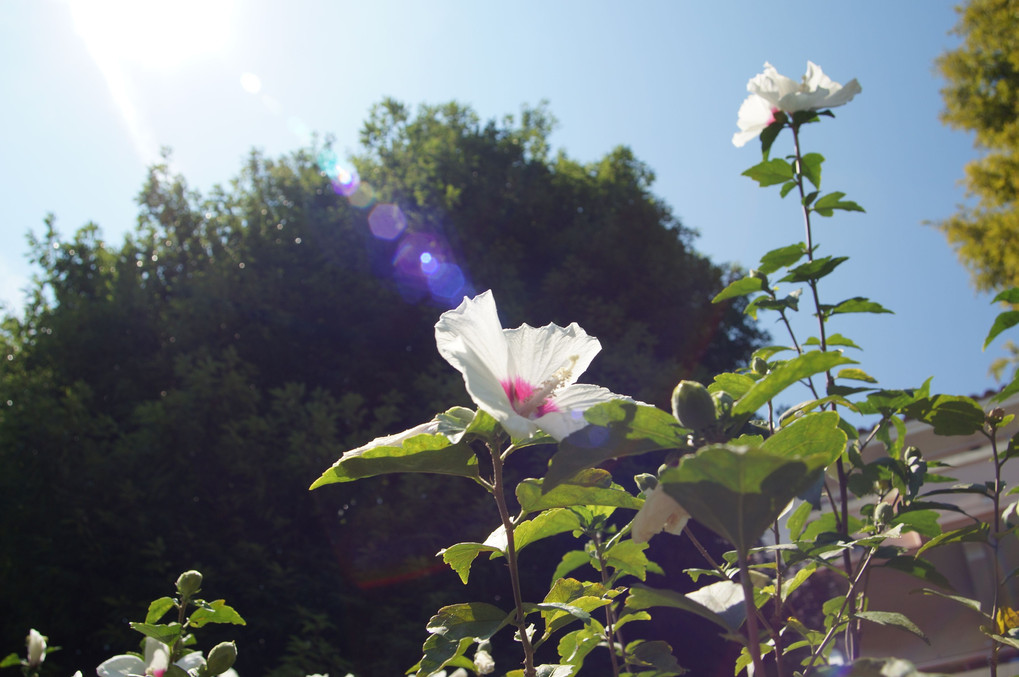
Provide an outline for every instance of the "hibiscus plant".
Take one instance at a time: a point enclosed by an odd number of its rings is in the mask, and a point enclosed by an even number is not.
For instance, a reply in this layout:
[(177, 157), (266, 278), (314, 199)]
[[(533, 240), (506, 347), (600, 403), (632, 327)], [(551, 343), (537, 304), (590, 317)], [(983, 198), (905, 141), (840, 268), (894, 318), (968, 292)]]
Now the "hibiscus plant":
[[(863, 622), (893, 627), (926, 639), (921, 629), (902, 613), (871, 610), (867, 590), (868, 573), (878, 565), (912, 574), (929, 594), (944, 595), (983, 614), (992, 640), (991, 671), (995, 674), (998, 646), (1019, 646), (1010, 621), (1016, 614), (995, 599), (991, 608), (947, 592), (945, 578), (921, 555), (925, 549), (969, 539), (996, 548), (1008, 527), (1002, 518), (1000, 470), (1017, 443), (998, 453), (998, 432), (1012, 420), (999, 410), (986, 411), (971, 398), (930, 395), (929, 382), (911, 390), (884, 390), (844, 351), (860, 349), (848, 336), (831, 331), (830, 321), (853, 313), (889, 313), (877, 302), (861, 297), (822, 302), (819, 283), (848, 259), (822, 253), (813, 240), (813, 219), (864, 210), (840, 191), (821, 192), (822, 155), (801, 150), (801, 132), (862, 92), (856, 79), (840, 86), (810, 61), (801, 82), (781, 75), (770, 65), (749, 81), (733, 142), (738, 147), (760, 137), (762, 160), (743, 173), (763, 187), (778, 186), (782, 197), (795, 192), (805, 226), (804, 240), (765, 253), (757, 268), (728, 285), (713, 302), (748, 296), (747, 314), (775, 313), (788, 333), (786, 343), (759, 349), (745, 368), (717, 375), (709, 385), (684, 380), (674, 389), (671, 413), (578, 380), (600, 349), (599, 341), (576, 325), (502, 328), (493, 292), (486, 291), (442, 315), (434, 328), (438, 353), (460, 372), (475, 408), (454, 407), (405, 432), (379, 438), (340, 456), (311, 488), (396, 472), (437, 473), (467, 477), (494, 497), (493, 530), (483, 542), (454, 543), (438, 553), (466, 584), (478, 555), (505, 561), (512, 589), (512, 608), (499, 607), (490, 600), (444, 605), (427, 624), (421, 661), (409, 671), (416, 675), (496, 671), (489, 640), (502, 630), (514, 634), (522, 657), (502, 669), (510, 676), (576, 676), (593, 650), (606, 650), (613, 675), (682, 675), (682, 661), (665, 642), (623, 638), (656, 607), (679, 608), (717, 625), (720, 633), (741, 645), (735, 674), (821, 675), (922, 674), (905, 660), (864, 658), (860, 629)], [(978, 490), (994, 502), (995, 523), (942, 533), (937, 511), (952, 508), (931, 498), (928, 468), (921, 451), (904, 445), (906, 417), (933, 425), (935, 434), (985, 434), (995, 447), (996, 481)], [(645, 554), (649, 538), (690, 538), (705, 557), (705, 567), (686, 572), (706, 585), (688, 594), (644, 585), (647, 572), (663, 573)], [(521, 589), (521, 552), (536, 541), (567, 531), (584, 544), (566, 553), (551, 573), (548, 591)], [(796, 591), (821, 570), (842, 582), (811, 621), (794, 614)], [(504, 468), (525, 447), (551, 448), (546, 474), (508, 486)], [(628, 481), (601, 467), (606, 461), (640, 455), (658, 469)], [(693, 519), (732, 545), (722, 559), (712, 557), (685, 526)], [(789, 318), (800, 309), (802, 303), (817, 320), (814, 336), (798, 337)], [(791, 132), (792, 149), (784, 158), (770, 155), (784, 130)], [(537, 664), (540, 647), (555, 638), (556, 663)], [(900, 544), (907, 531), (930, 539), (918, 552)], [(864, 433), (845, 417), (848, 412), (874, 420)], [(572, 576), (585, 564), (600, 574), (589, 582)], [(805, 399), (779, 414), (778, 397)], [(1017, 322), (1010, 315), (996, 325), (988, 339)]]
[[(473, 408), (454, 406), (403, 432), (381, 437), (342, 454), (310, 488), (394, 473), (435, 473), (462, 477), (492, 496), (491, 531), (485, 540), (450, 544), (437, 554), (466, 584), (479, 557), (505, 565), (513, 598), (452, 603), (439, 608), (424, 628), (421, 660), (408, 671), (419, 676), (504, 674), (510, 677), (566, 677), (589, 672), (596, 651), (615, 676), (667, 677), (687, 672), (667, 642), (640, 638), (640, 623), (664, 606), (715, 625), (722, 636), (737, 645), (734, 674), (796, 676), (924, 675), (904, 659), (867, 657), (861, 629), (867, 623), (928, 638), (903, 612), (873, 609), (867, 583), (877, 566), (911, 575), (919, 589), (977, 613), (991, 646), (987, 663), (995, 677), (1001, 648), (1019, 649), (1019, 614), (1001, 593), (1016, 571), (1004, 573), (998, 553), (1019, 522), (1019, 503), (1006, 504), (1002, 468), (1019, 453), (1019, 435), (1004, 439), (1013, 420), (996, 404), (1019, 391), (1017, 379), (992, 400), (989, 411), (971, 398), (931, 394), (929, 381), (913, 389), (885, 390), (855, 362), (860, 346), (830, 325), (858, 314), (888, 313), (878, 302), (862, 297), (822, 301), (819, 284), (848, 260), (822, 251), (814, 242), (813, 221), (863, 209), (839, 191), (822, 192), (822, 154), (802, 151), (802, 133), (862, 92), (855, 79), (841, 86), (810, 61), (801, 81), (782, 76), (770, 65), (749, 81), (732, 142), (740, 147), (759, 137), (762, 159), (743, 173), (759, 185), (796, 195), (804, 226), (803, 240), (765, 252), (757, 266), (716, 294), (715, 304), (746, 296), (747, 314), (774, 313), (788, 334), (779, 344), (758, 349), (745, 366), (705, 384), (684, 380), (675, 385), (669, 412), (579, 380), (602, 346), (578, 325), (503, 328), (493, 291), (485, 291), (442, 314), (434, 328), (438, 352), (462, 377)], [(192, 648), (195, 630), (209, 623), (244, 624), (233, 607), (199, 598), (202, 576), (190, 570), (177, 578), (176, 595), (151, 602), (144, 622), (130, 624), (144, 636), (144, 653), (115, 656), (98, 667), (99, 676), (228, 674), (237, 651), (230, 641), (213, 647), (206, 658)], [(931, 427), (934, 435), (982, 435), (991, 447), (993, 476), (987, 483), (944, 486), (921, 449), (906, 444), (906, 418)], [(991, 549), (994, 566), (991, 602), (959, 596), (924, 554), (936, 547), (974, 542)], [(703, 566), (684, 570), (699, 588), (687, 593), (646, 584), (648, 573), (666, 573), (646, 553), (651, 539), (689, 539), (704, 558)], [(558, 534), (572, 534), (578, 544), (548, 566), (549, 589), (524, 589), (520, 564), (525, 548)], [(942, 499), (951, 494), (978, 495), (989, 502), (991, 519), (944, 530), (938, 515), (959, 508)], [(36, 675), (47, 651), (46, 638), (33, 629), (27, 639), (27, 659), (13, 654), (0, 663)], [(543, 475), (510, 482), (506, 470), (521, 452), (548, 458)], [(712, 555), (688, 526), (693, 521), (729, 544), (722, 557)], [(994, 323), (986, 342), (1019, 323), (1019, 311), (1006, 311)], [(516, 640), (520, 655), (503, 655), (492, 640), (500, 632)], [(798, 335), (791, 319), (801, 308), (812, 316), (810, 336)], [(632, 478), (612, 475), (626, 456), (646, 470)], [(819, 578), (835, 584), (815, 587), (812, 609), (803, 613), (802, 596)], [(775, 144), (788, 129), (789, 154), (773, 158)], [(1019, 304), (1019, 290), (1012, 289), (995, 300)], [(780, 402), (803, 400), (779, 412)]]

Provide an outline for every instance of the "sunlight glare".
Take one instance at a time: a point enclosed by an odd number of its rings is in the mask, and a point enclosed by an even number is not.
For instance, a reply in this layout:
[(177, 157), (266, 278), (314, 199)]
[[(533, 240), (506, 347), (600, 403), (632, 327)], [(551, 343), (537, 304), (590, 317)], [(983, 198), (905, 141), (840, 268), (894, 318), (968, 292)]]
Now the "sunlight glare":
[(220, 52), (229, 41), (235, 0), (177, 0), (171, 3), (164, 0), (71, 0), (70, 7), (76, 30), (92, 50), (100, 50), (111, 58), (155, 69), (172, 69), (191, 59)]

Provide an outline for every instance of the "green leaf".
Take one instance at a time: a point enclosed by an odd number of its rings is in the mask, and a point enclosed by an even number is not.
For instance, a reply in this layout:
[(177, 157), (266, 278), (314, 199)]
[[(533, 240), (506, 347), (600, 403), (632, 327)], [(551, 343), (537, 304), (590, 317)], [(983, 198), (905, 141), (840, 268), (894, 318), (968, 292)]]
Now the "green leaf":
[(968, 542), (987, 542), (989, 530), (989, 524), (983, 522), (979, 522), (957, 529), (939, 534), (933, 537), (917, 550), (917, 555), (921, 555), (926, 551), (939, 546), (955, 543)]
[(752, 447), (717, 445), (706, 447), (681, 459), (678, 467), (669, 467), (660, 476), (659, 486), (688, 511), (694, 519), (730, 541), (738, 551), (746, 553), (792, 500), (812, 485), (829, 460), (829, 454), (825, 453), (790, 458)]
[(892, 519), (888, 524), (893, 526), (897, 524), (903, 525), (904, 529), (914, 531), (928, 538), (934, 538), (942, 533), (938, 520), (938, 513), (933, 510), (909, 510), (911, 511), (901, 513)]
[[(539, 540), (564, 532), (577, 530), (581, 527), (579, 519), (575, 513), (568, 509), (556, 508), (541, 513), (530, 520), (526, 520), (517, 525), (514, 531), (515, 545), (518, 552), (528, 545)], [(493, 541), (496, 533), (503, 533), (500, 526), (488, 540)]]
[(246, 625), (246, 623), (236, 610), (226, 604), (224, 600), (218, 600), (206, 603), (191, 614), (188, 621), (190, 626), (197, 628), (210, 623), (216, 623), (242, 625)]
[(444, 636), (449, 640), (458, 640), (468, 638), (488, 639), (511, 621), (512, 615), (490, 604), (478, 602), (456, 604), (443, 607), (428, 621), (426, 628), (430, 633)]
[[(682, 609), (700, 616), (718, 625), (729, 632), (736, 632), (745, 617), (742, 587), (730, 581), (719, 581), (687, 595), (672, 590), (651, 588), (641, 585), (632, 587), (625, 603), (626, 607), (632, 609), (646, 609), (656, 607), (669, 607)], [(696, 600), (694, 594), (704, 591)]]
[(762, 273), (769, 274), (795, 263), (806, 254), (806, 249), (803, 243), (795, 244), (771, 250), (762, 257), (760, 263), (758, 270)]
[(980, 613), (985, 619), (990, 620), (990, 615), (982, 611), (981, 606), (981, 602), (978, 600), (958, 595), (953, 595), (945, 593), (941, 591), (927, 588), (923, 588), (918, 591), (913, 591), (923, 594), (940, 597), (954, 602), (962, 606)]
[(824, 372), (838, 365), (856, 363), (851, 359), (843, 356), (841, 352), (835, 351), (827, 352), (811, 351), (790, 360), (778, 366), (757, 382), (734, 404), (733, 415), (751, 414), (793, 384), (816, 373)]
[(844, 450), (847, 442), (847, 435), (839, 426), (841, 417), (835, 412), (828, 411), (807, 414), (782, 428), (763, 443), (761, 450), (769, 453), (790, 458), (796, 458), (818, 454), (824, 454), (828, 459), (827, 464), (835, 461)]
[(1012, 287), (1012, 288), (1004, 290), (997, 294), (993, 300), (994, 303), (999, 303), (1019, 304), (1019, 287)]
[(605, 553), (606, 564), (622, 573), (634, 576), (642, 581), (646, 580), (646, 573), (649, 562), (644, 552), (647, 547), (647, 543), (639, 543), (630, 539), (618, 542)]
[(997, 335), (1019, 323), (1019, 310), (1009, 310), (1001, 313), (996, 317), (983, 345), (985, 350)]
[(787, 523), (787, 527), (789, 531), (791, 541), (799, 540), (807, 519), (811, 513), (812, 507), (808, 502), (804, 501), (797, 506), (789, 516)]
[(643, 503), (641, 499), (633, 496), (617, 485), (613, 484), (611, 474), (604, 470), (596, 469), (584, 469), (565, 482), (543, 494), (542, 491), (543, 479), (525, 479), (516, 487), (516, 496), (524, 513), (538, 512), (550, 508), (589, 505), (611, 506), (639, 510)]
[[(848, 347), (863, 350), (859, 346), (849, 339), (840, 334), (834, 334), (826, 338), (826, 343), (828, 347)], [(820, 340), (816, 337), (809, 337), (804, 343), (805, 346), (820, 346)]]
[(428, 677), (458, 657), (463, 655), (473, 643), (473, 638), (451, 639), (442, 634), (432, 634), (424, 643), (422, 648), (424, 655), (417, 667), (416, 677)]
[(907, 406), (904, 410), (907, 415), (931, 425), (935, 434), (944, 436), (969, 435), (982, 430), (985, 422), (985, 414), (979, 404), (971, 398), (960, 396), (937, 395), (931, 398), (923, 398)]
[(309, 488), (314, 489), (331, 483), (346, 482), (384, 474), (401, 472), (447, 474), (475, 478), (479, 476), (477, 459), (471, 447), (462, 440), (455, 443), (445, 434), (419, 434), (400, 439), (403, 433), (382, 439), (393, 442), (346, 453)]
[(774, 142), (778, 135), (785, 126), (786, 122), (786, 116), (780, 113), (775, 116), (777, 118), (761, 132), (760, 136), (762, 155), (766, 161), (769, 156), (770, 150)]
[(855, 613), (855, 617), (882, 625), (897, 627), (913, 634), (922, 639), (925, 643), (930, 644), (929, 640), (919, 627), (917, 626), (904, 615), (898, 612), (880, 611), (859, 611)]
[(832, 272), (842, 263), (849, 259), (847, 257), (824, 257), (805, 263), (790, 270), (779, 282), (807, 282), (819, 280)]
[(566, 634), (562, 637), (558, 645), (558, 652), (561, 660), (567, 664), (579, 667), (590, 652), (599, 645), (602, 639), (601, 634), (592, 628), (586, 627)]
[(151, 637), (165, 644), (169, 645), (178, 640), (183, 634), (183, 627), (180, 623), (174, 622), (167, 624), (152, 624), (132, 622), (128, 625), (133, 629), (148, 637)]
[(174, 600), (169, 597), (163, 597), (150, 603), (146, 616), (145, 624), (155, 624), (171, 609), (176, 607)]
[(684, 449), (689, 431), (678, 424), (672, 415), (654, 407), (623, 400), (614, 400), (589, 408), (583, 415), (590, 425), (570, 435), (560, 443), (558, 452), (552, 456), (549, 469), (541, 489), (547, 493), (582, 470), (594, 467), (611, 458), (618, 458), (663, 449)]
[(728, 285), (712, 299), (712, 303), (718, 303), (728, 299), (747, 295), (763, 290), (763, 281), (754, 277), (745, 277), (734, 281)]
[(762, 187), (783, 183), (794, 178), (793, 166), (788, 161), (778, 158), (764, 161), (744, 171), (742, 175), (747, 176), (756, 181)]
[(21, 665), (21, 659), (19, 655), (15, 653), (11, 653), (3, 659), (0, 663), (0, 668)]
[(949, 590), (953, 589), (948, 580), (928, 561), (916, 556), (901, 555), (892, 558), (879, 565), (909, 574), (915, 577)]
[(553, 584), (560, 579), (582, 566), (590, 563), (591, 558), (585, 551), (579, 550), (573, 550), (564, 554), (552, 577)]
[(862, 212), (866, 211), (855, 202), (841, 200), (846, 195), (843, 192), (835, 191), (823, 196), (814, 202), (812, 210), (822, 216), (828, 217), (832, 216), (834, 210), (855, 211)]
[(892, 312), (879, 304), (862, 297), (855, 297), (843, 301), (833, 306), (829, 305), (821, 305), (822, 313), (826, 318), (838, 314), (859, 313), (884, 314), (892, 314)]
[(654, 674), (664, 676), (669, 675), (679, 675), (687, 671), (679, 665), (673, 654), (671, 646), (664, 641), (655, 640), (653, 641), (643, 641), (629, 652), (629, 656), (640, 665), (654, 668)]
[(862, 370), (857, 368), (846, 368), (839, 371), (836, 377), (842, 379), (855, 380), (870, 383), (877, 383), (877, 380)]
[(749, 376), (744, 374), (730, 373), (722, 373), (715, 376), (713, 381), (708, 387), (709, 392), (713, 393), (721, 391), (727, 393), (735, 399), (742, 397), (748, 391), (753, 387), (755, 380)]
[(444, 562), (448, 564), (459, 576), (464, 584), (467, 584), (472, 563), (481, 552), (504, 553), (501, 549), (491, 545), (469, 542), (459, 543), (439, 551), (437, 554), (442, 556)]
[(534, 607), (540, 611), (545, 624), (544, 638), (546, 639), (561, 628), (577, 619), (587, 622), (591, 617), (589, 613), (612, 602), (611, 597), (604, 596), (605, 590), (600, 584), (586, 584), (574, 579), (558, 579), (542, 603)]
[(824, 157), (817, 153), (808, 153), (802, 156), (800, 164), (800, 173), (811, 182), (819, 190), (821, 181), (821, 166), (824, 161)]

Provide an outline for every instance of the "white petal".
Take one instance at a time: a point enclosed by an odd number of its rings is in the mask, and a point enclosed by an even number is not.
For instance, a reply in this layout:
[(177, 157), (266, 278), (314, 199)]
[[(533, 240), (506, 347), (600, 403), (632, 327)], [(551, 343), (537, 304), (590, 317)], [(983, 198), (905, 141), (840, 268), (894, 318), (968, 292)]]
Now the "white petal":
[(689, 515), (684, 508), (663, 490), (656, 488), (647, 492), (645, 502), (633, 520), (631, 527), (631, 535), (633, 540), (639, 543), (647, 542), (651, 537), (663, 531), (679, 536), (689, 519)]
[(136, 656), (124, 655), (119, 655), (111, 658), (105, 661), (97, 667), (97, 675), (100, 677), (126, 677), (129, 675), (144, 675), (146, 668), (145, 662)]
[(472, 299), (465, 298), (457, 309), (443, 313), (435, 327), (436, 341), (439, 352), (449, 363), (462, 373), (468, 393), (479, 406), (500, 421), (513, 412), (508, 398), (501, 384), (510, 377), (509, 354), (505, 335), (498, 318), (495, 302), (490, 290)]
[(741, 131), (733, 135), (733, 144), (738, 147), (742, 147), (746, 143), (757, 136), (769, 125), (774, 121), (774, 115), (771, 104), (763, 98), (757, 95), (752, 95), (747, 97), (741, 105), (738, 114), (737, 125)]
[(590, 336), (575, 322), (565, 328), (552, 324), (537, 329), (526, 324), (514, 329), (504, 330), (510, 358), (510, 375), (520, 377), (533, 386), (537, 386), (563, 369), (568, 369), (564, 383), (569, 384), (575, 382), (578, 376), (584, 372), (601, 349), (601, 343), (594, 337)]
[(586, 410), (598, 404), (616, 399), (627, 399), (599, 386), (584, 384), (574, 384), (554, 393), (551, 399), (557, 410), (546, 414), (533, 421), (543, 431), (559, 441), (588, 425), (583, 415)]
[(825, 107), (834, 107), (844, 105), (853, 99), (855, 95), (861, 92), (862, 88), (856, 79), (854, 78), (845, 85), (832, 92), (825, 103)]
[(799, 86), (797, 82), (778, 73), (772, 65), (766, 62), (764, 72), (754, 77), (748, 82), (747, 89), (751, 94), (755, 94), (767, 100), (771, 105), (776, 106), (783, 97), (797, 90)]
[(176, 665), (186, 670), (190, 670), (198, 667), (204, 664), (205, 662), (201, 652), (196, 651), (185, 655), (175, 663)]

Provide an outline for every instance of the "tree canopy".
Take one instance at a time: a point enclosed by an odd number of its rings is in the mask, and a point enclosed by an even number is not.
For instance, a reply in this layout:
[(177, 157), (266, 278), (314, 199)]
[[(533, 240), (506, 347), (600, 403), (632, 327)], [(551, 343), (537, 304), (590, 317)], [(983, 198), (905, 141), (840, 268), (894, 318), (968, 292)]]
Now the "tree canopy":
[[(476, 290), (494, 289), (506, 325), (578, 322), (605, 347), (583, 380), (662, 405), (679, 379), (700, 378), (742, 364), (764, 337), (737, 306), (710, 304), (731, 273), (693, 250), (694, 236), (651, 191), (654, 173), (623, 146), (588, 165), (549, 151), (554, 120), (544, 107), (525, 109), (520, 117), (482, 123), (470, 108), (454, 103), (412, 110), (388, 99), (374, 108), (363, 128), (356, 191), (337, 177), (335, 155), (327, 142), (274, 160), (254, 152), (237, 177), (201, 196), (163, 164), (152, 168), (138, 198), (138, 224), (119, 246), (105, 241), (94, 223), (64, 239), (51, 219), (29, 245), (38, 276), (24, 317), (5, 317), (0, 333), (5, 365), (0, 381), (0, 570), (7, 604), (0, 626), (2, 644), (16, 646), (29, 626), (40, 627), (65, 649), (50, 660), (66, 671), (97, 664), (132, 638), (126, 626), (185, 569), (201, 568), (210, 591), (229, 600), (246, 618), (237, 670), (283, 675), (352, 670), (357, 674), (399, 674), (419, 657), (423, 622), (460, 582), (433, 554), (456, 539), (486, 536), (457, 515), (474, 500), (486, 511), (486, 497), (458, 478), (382, 478), (310, 494), (307, 486), (345, 450), (427, 419), (454, 400), (469, 404), (459, 375), (437, 356), (432, 327), (439, 314)], [(367, 601), (383, 598), (392, 617), (363, 620)], [(537, 451), (528, 457), (538, 473), (548, 460)]]
[(941, 120), (954, 127), (974, 132), (976, 145), (985, 151), (982, 156), (967, 165), (965, 183), (969, 195), (977, 199), (976, 206), (964, 208), (939, 224), (971, 273), (976, 287), (987, 290), (1019, 285), (1019, 174), (1019, 3), (1015, 0), (970, 0), (959, 8), (960, 20), (953, 31), (962, 38), (962, 45), (938, 58), (937, 67), (948, 82), (942, 90), (945, 106)]

